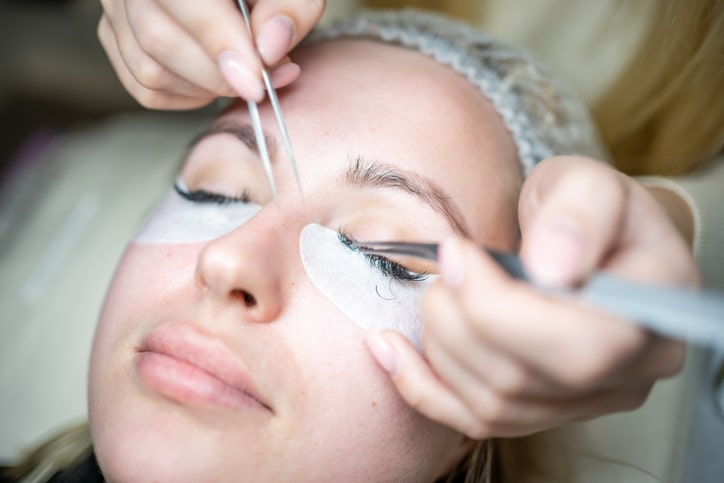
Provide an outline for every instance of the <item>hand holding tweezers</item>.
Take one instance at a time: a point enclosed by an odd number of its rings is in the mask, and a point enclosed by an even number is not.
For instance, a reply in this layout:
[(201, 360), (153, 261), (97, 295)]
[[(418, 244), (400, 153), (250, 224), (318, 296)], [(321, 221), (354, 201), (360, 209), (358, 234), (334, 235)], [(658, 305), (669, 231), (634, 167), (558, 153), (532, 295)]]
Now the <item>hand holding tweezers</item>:
[[(709, 291), (700, 291), (634, 282), (615, 276), (599, 272), (593, 275), (583, 287), (569, 290), (552, 290), (537, 286), (541, 291), (556, 296), (575, 298), (601, 310), (628, 320), (662, 335), (678, 339), (683, 339), (695, 344), (724, 349), (724, 293)], [(352, 245), (362, 253), (386, 256), (407, 256), (437, 261), (438, 243), (425, 243), (358, 241), (353, 240)], [(486, 249), (487, 253), (512, 277), (532, 284), (517, 255)]]
[[(290, 140), (283, 117), (277, 94), (272, 84), (270, 76), (262, 61), (261, 63), (262, 67), (261, 72), (263, 81), (272, 106), (282, 139), (284, 143), (288, 158), (291, 164), (299, 192), (302, 192), (300, 179), (298, 174), (296, 160), (292, 149)], [(248, 108), (257, 145), (273, 197), (276, 198), (277, 194), (276, 184), (274, 178), (266, 140), (262, 126), (257, 104), (251, 101), (247, 101)], [(249, 10), (244, 0), (236, 0), (241, 11), (250, 35), (253, 35), (251, 26)]]

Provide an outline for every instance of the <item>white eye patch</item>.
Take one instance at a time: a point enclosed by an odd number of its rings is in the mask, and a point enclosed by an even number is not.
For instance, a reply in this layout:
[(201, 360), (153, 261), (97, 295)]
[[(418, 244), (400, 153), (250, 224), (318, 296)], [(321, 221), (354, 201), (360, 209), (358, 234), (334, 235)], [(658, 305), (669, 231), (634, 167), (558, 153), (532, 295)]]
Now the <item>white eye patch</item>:
[[(193, 243), (216, 239), (232, 231), (245, 223), (261, 210), (261, 206), (249, 203), (231, 202), (223, 204), (195, 202), (184, 198), (172, 187), (136, 234), (132, 241), (136, 243), (155, 244)], [(187, 191), (185, 184), (179, 179), (176, 184), (180, 189)]]
[(401, 333), (422, 353), (422, 321), (420, 309), (421, 298), (424, 290), (437, 276), (431, 276), (423, 281), (404, 281), (391, 278), (372, 266), (363, 254), (352, 250), (341, 242), (336, 231), (314, 224), (310, 224), (304, 227), (300, 235), (300, 253), (305, 270), (314, 284), (336, 308), (364, 329), (393, 329)]

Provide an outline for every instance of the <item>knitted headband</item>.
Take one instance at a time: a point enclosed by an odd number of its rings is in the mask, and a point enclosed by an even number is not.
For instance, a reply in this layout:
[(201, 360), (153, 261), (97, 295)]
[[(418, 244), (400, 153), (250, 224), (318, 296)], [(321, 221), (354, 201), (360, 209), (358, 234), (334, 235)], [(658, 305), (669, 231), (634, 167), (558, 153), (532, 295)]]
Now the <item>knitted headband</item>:
[(550, 156), (562, 154), (580, 154), (604, 160), (607, 156), (584, 104), (539, 62), (526, 52), (499, 40), (472, 26), (440, 15), (413, 9), (366, 11), (353, 17), (316, 30), (309, 37), (309, 41), (347, 37), (368, 38), (417, 50), (462, 74), (490, 100), (513, 137), (524, 172), (526, 176), (536, 163)]

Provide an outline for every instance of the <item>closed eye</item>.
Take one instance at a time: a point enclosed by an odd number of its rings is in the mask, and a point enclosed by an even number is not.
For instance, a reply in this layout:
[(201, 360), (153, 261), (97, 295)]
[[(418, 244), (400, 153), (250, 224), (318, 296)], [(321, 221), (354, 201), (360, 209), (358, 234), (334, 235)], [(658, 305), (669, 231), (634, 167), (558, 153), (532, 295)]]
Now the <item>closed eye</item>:
[[(407, 269), (402, 265), (386, 257), (380, 255), (366, 254), (362, 254), (372, 267), (378, 270), (385, 276), (396, 280), (416, 282), (422, 281), (428, 278), (429, 273), (421, 273), (413, 272)], [(351, 250), (359, 253), (359, 251), (355, 246), (351, 237), (345, 234), (342, 230), (338, 230), (338, 238), (341, 243)]]
[(231, 196), (202, 189), (198, 190), (189, 190), (185, 189), (177, 183), (174, 183), (174, 189), (182, 198), (195, 203), (201, 203), (223, 205), (233, 203), (251, 203), (251, 198), (249, 194), (246, 190), (242, 191), (240, 195)]

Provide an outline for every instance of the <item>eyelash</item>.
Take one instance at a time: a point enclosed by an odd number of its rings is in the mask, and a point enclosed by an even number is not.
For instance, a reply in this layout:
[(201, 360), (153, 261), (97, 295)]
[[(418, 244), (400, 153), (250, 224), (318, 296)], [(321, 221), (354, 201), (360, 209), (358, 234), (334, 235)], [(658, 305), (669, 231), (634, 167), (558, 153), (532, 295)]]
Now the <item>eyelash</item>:
[(187, 191), (183, 189), (176, 183), (174, 183), (174, 189), (180, 196), (189, 201), (196, 203), (205, 203), (223, 205), (233, 203), (251, 203), (251, 198), (249, 194), (246, 190), (242, 191), (240, 195), (230, 196), (205, 190), (199, 190)]
[[(419, 273), (410, 271), (400, 264), (380, 255), (362, 254), (372, 267), (376, 268), (385, 276), (396, 280), (416, 282), (422, 281), (428, 278), (429, 273)], [(353, 238), (347, 235), (340, 229), (338, 232), (338, 237), (340, 242), (352, 251), (360, 252), (353, 244)]]

